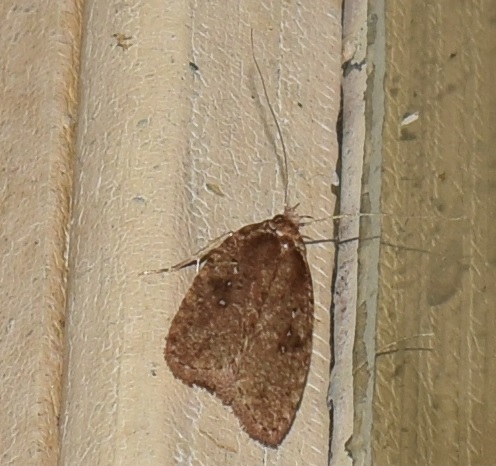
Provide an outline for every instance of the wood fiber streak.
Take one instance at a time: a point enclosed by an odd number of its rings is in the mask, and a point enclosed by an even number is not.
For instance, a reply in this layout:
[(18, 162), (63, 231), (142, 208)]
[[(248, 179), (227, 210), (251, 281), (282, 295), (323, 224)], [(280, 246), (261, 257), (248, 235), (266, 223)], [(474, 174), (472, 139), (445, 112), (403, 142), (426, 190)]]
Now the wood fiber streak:
[(246, 432), (253, 438), (268, 446), (276, 447), (289, 431), (302, 397), (311, 358), (313, 320), (313, 289), (303, 241), (299, 232), (299, 218), (292, 209), (286, 209), (284, 214), (262, 222), (245, 226), (228, 237), (219, 247), (212, 250), (204, 258), (204, 265), (195, 278), (171, 324), (165, 349), (165, 358), (174, 375), (187, 384), (203, 387), (216, 394), (225, 405), (230, 405)]

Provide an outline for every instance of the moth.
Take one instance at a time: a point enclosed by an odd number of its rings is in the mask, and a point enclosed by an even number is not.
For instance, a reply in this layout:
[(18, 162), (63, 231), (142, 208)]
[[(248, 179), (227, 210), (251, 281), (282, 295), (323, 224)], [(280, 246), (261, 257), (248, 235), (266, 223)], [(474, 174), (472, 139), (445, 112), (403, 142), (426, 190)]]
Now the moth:
[(311, 359), (314, 310), (312, 279), (307, 261), (305, 244), (299, 230), (302, 218), (296, 212), (296, 207), (287, 207), (287, 157), (281, 130), (270, 102), (261, 70), (255, 56), (252, 33), (251, 40), (253, 59), (260, 77), (266, 100), (277, 128), (284, 154), (285, 206), (283, 213), (261, 222), (247, 225), (232, 233), (218, 246), (205, 253), (200, 260), (203, 264), (186, 294), (171, 324), (164, 352), (166, 361), (174, 376), (190, 386), (194, 385), (205, 388), (230, 407), (249, 436), (267, 446), (274, 447), (279, 445), (291, 427), (303, 395)]
[(185, 383), (206, 388), (220, 398), (224, 404), (229, 405), (248, 434), (265, 445), (275, 447), (280, 443), (290, 429), (303, 394), (311, 356), (313, 321), (313, 289), (304, 243), (299, 231), (299, 218), (293, 209), (286, 209), (283, 214), (262, 222), (245, 226), (232, 234), (218, 247), (209, 252), (201, 269), (196, 276), (171, 324), (165, 349), (165, 358), (174, 375)]

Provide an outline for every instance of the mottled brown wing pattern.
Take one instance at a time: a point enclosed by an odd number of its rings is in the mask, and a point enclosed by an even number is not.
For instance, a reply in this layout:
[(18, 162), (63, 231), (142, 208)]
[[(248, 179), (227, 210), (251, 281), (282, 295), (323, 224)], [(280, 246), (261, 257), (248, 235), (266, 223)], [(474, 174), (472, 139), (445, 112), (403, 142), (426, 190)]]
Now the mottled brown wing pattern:
[(202, 268), (195, 278), (171, 324), (165, 350), (165, 358), (174, 375), (187, 384), (205, 387), (214, 393), (226, 404), (232, 406), (233, 411), (248, 434), (262, 443), (271, 446), (277, 446), (287, 433), (293, 421), (302, 396), (310, 363), (313, 322), (313, 296), (311, 276), (306, 259), (305, 247), (298, 229), (298, 217), (288, 209), (284, 214), (263, 222), (246, 226), (229, 236), (221, 245), (210, 252)]

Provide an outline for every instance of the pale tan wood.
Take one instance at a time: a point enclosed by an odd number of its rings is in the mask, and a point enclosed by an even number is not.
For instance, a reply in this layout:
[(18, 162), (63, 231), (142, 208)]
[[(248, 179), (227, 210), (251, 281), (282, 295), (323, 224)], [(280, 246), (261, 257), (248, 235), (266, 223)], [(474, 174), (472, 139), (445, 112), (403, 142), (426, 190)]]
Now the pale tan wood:
[(59, 447), (58, 424), (60, 410), (66, 273), (65, 258), (69, 218), (77, 95), (78, 62), (80, 34), (80, 2), (56, 2), (50, 1), (28, 2), (2, 1), (0, 5), (1, 82), (0, 116), (0, 291), (0, 464), (5, 465), (22, 465), (53, 466), (57, 464)]
[[(369, 17), (378, 19), (369, 30), (371, 47), (367, 63), (372, 71), (366, 99), (370, 121), (366, 157), (364, 200), (373, 210), (388, 213), (381, 217), (381, 241), (374, 252), (364, 250), (360, 263), (369, 260), (371, 273), (362, 275), (359, 302), (356, 365), (365, 359), (368, 364), (355, 377), (356, 432), (350, 447), (358, 465), (494, 465), (495, 452), (495, 408), (492, 400), (496, 377), (494, 334), (495, 328), (494, 206), (495, 89), (494, 84), (495, 66), (494, 49), (485, 44), (495, 44), (494, 1), (479, 0), (460, 3), (444, 0), (435, 3), (395, 2), (373, 2), (386, 8), (369, 12)], [(378, 354), (379, 349), (398, 341), (398, 351)], [(405, 126), (405, 115), (417, 112), (419, 118)], [(415, 346), (408, 337), (424, 333)], [(371, 233), (370, 225), (364, 224), (364, 238)], [(370, 142), (380, 139), (380, 150)]]
[[(6, 130), (2, 143), (5, 169), (2, 287), (2, 373), (8, 374), (2, 387), (0, 440), (6, 464), (239, 464), (326, 464), (329, 453), (329, 415), (326, 404), (330, 362), (330, 309), (333, 254), (331, 242), (309, 247), (308, 257), (314, 279), (316, 322), (312, 366), (304, 398), (291, 433), (278, 450), (266, 449), (247, 437), (232, 414), (210, 394), (183, 386), (170, 374), (161, 355), (168, 326), (193, 275), (193, 268), (165, 276), (141, 277), (139, 272), (178, 262), (223, 233), (283, 211), (284, 197), (275, 149), (280, 150), (252, 61), (249, 34), (254, 29), (255, 47), (288, 148), (290, 204), (300, 203), (299, 213), (329, 220), (311, 226), (304, 232), (315, 239), (332, 238), (333, 195), (330, 182), (337, 157), (336, 121), (340, 104), (341, 2), (291, 3), (232, 2), (117, 4), (86, 2), (84, 11), (78, 11), (79, 3), (41, 3), (32, 8), (2, 3), (3, 67), (4, 96), (1, 109)], [(67, 229), (70, 225), (67, 285), (66, 274)], [(74, 181), (72, 221), (68, 215)], [(77, 120), (77, 142), (72, 133)], [(81, 56), (79, 50), (81, 29), (83, 34)]]
[[(267, 108), (251, 56), (250, 27), (254, 29), (255, 49), (288, 147), (290, 204), (300, 203), (299, 213), (329, 219), (305, 230), (312, 238), (331, 238), (334, 201), (330, 183), (337, 156), (336, 122), (340, 99), (341, 2), (316, 2), (311, 7), (290, 3), (249, 1), (245, 2), (202, 2), (194, 4), (153, 2), (135, 10), (122, 4), (116, 10), (103, 1), (89, 5), (85, 15), (85, 41), (82, 55), (80, 128), (78, 134), (73, 227), (71, 233), (68, 338), (68, 360), (63, 418), (61, 464), (98, 464), (104, 459), (116, 464), (261, 464), (325, 464), (328, 458), (329, 416), (326, 404), (330, 362), (330, 310), (333, 254), (331, 243), (309, 248), (308, 258), (314, 279), (316, 322), (312, 366), (303, 401), (290, 434), (278, 450), (264, 449), (242, 431), (236, 418), (214, 397), (202, 390), (192, 389), (174, 379), (163, 359), (164, 340), (171, 320), (194, 274), (194, 267), (170, 274), (139, 276), (140, 272), (176, 264), (222, 234), (283, 211), (284, 197), (275, 149), (275, 129)], [(114, 33), (127, 37), (124, 47), (118, 45)]]

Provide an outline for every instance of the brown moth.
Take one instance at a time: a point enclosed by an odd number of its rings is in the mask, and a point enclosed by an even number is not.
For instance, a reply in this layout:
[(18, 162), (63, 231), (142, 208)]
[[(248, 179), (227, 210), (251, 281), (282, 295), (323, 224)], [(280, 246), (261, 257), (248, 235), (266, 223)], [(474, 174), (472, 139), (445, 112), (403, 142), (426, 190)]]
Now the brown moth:
[(261, 71), (253, 52), (253, 58), (261, 80), (267, 103), (274, 119), (283, 149), (285, 167), (286, 206), (283, 213), (262, 222), (245, 226), (229, 235), (222, 243), (202, 256), (203, 266), (196, 276), (171, 324), (165, 347), (165, 359), (175, 377), (187, 384), (206, 388), (232, 409), (247, 433), (264, 445), (275, 447), (281, 443), (292, 425), (303, 394), (311, 358), (314, 311), (312, 280), (306, 256), (306, 248), (299, 230), (301, 221), (294, 208), (287, 207), (287, 158), (280, 128), (270, 103)]
[(233, 233), (218, 247), (209, 252), (204, 264), (183, 300), (170, 328), (165, 349), (165, 358), (174, 375), (187, 384), (204, 387), (219, 397), (223, 403), (230, 406), (244, 428), (251, 437), (270, 447), (276, 447), (289, 431), (303, 394), (311, 356), (313, 321), (313, 295), (311, 275), (306, 258), (305, 246), (299, 231), (299, 218), (292, 209), (286, 209), (283, 214), (257, 224), (248, 225)]

